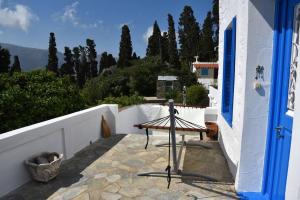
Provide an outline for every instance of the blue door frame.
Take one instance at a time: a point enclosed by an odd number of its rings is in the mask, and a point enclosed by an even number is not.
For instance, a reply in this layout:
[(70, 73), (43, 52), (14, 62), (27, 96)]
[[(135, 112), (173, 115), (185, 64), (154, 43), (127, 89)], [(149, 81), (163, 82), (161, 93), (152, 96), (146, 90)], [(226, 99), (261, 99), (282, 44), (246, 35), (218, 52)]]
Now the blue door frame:
[[(272, 78), (270, 105), (268, 133), (265, 164), (264, 180), (262, 193), (266, 199), (273, 199), (280, 200), (285, 198), (285, 194), (289, 157), (290, 149), (290, 145), (292, 137), (292, 130), (293, 118), (286, 114), (287, 110), (287, 102), (289, 79), (291, 54), (294, 13), (294, 9), (296, 5), (300, 0), (277, 0), (275, 12), (274, 43)], [(276, 130), (276, 127), (281, 128)]]
[[(289, 78), (287, 68), (282, 66), (290, 65), (291, 48), (292, 44), (293, 10), (295, 5), (300, 2), (300, 0), (276, 0), (275, 7), (274, 32), (273, 57), (271, 93), (270, 99), (269, 114), (267, 139), (263, 183), (263, 187), (261, 192), (251, 192), (241, 193), (241, 199), (255, 199), (276, 200), (280, 200), (284, 199), (289, 157), (290, 145), (292, 135), (291, 132), (293, 120), (283, 113), (287, 100), (287, 93), (282, 92), (288, 89)], [(282, 140), (276, 137), (276, 130), (273, 129), (281, 125), (282, 124), (286, 127), (283, 131), (284, 136)]]

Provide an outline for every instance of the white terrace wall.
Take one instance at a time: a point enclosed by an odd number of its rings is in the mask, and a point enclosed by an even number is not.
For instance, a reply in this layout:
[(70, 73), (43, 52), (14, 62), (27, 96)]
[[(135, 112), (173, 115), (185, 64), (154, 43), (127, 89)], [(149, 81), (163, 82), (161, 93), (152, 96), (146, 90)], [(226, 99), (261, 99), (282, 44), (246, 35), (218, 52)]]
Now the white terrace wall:
[[(262, 183), (264, 164), (265, 148), (267, 131), (271, 72), (272, 67), (273, 39), (274, 0), (267, 0), (263, 1), (257, 0), (222, 0), (220, 3), (220, 15), (219, 58), (220, 68), (219, 73), (219, 113), (218, 122), (221, 131), (220, 142), (223, 149), (227, 157), (231, 171), (236, 178), (235, 187), (238, 192), (244, 192), (248, 191), (255, 192), (260, 192), (262, 187)], [(221, 115), (221, 102), (222, 88), (223, 66), (224, 31), (235, 15), (237, 19), (236, 46), (235, 75), (233, 118), (232, 127), (230, 127)], [(263, 88), (258, 91), (253, 89), (253, 84), (257, 65), (262, 65), (265, 67)]]
[(13, 190), (19, 186), (25, 183), (30, 179), (24, 165), (24, 160), (33, 155), (44, 151), (63, 153), (66, 159), (71, 158), (75, 153), (97, 140), (101, 137), (101, 129), (100, 127), (102, 114), (115, 134), (117, 121), (118, 109), (117, 105), (101, 105), (96, 107), (95, 107), (60, 117), (46, 121), (9, 132), (0, 135), (0, 197)]
[[(133, 133), (144, 134), (146, 130), (142, 130), (132, 126), (133, 125), (153, 120), (159, 118), (164, 117), (169, 115), (169, 107), (165, 106), (150, 104), (145, 104), (141, 105), (138, 105), (130, 107), (124, 110), (119, 113), (117, 129), (117, 133)], [(203, 109), (197, 108), (179, 107), (175, 106), (179, 113), (178, 116), (184, 119), (197, 124), (203, 124), (205, 117), (205, 115), (207, 119), (216, 119), (217, 112), (215, 108), (209, 108)], [(160, 134), (161, 131), (154, 131), (149, 132), (155, 134)], [(210, 120), (213, 121), (215, 120)]]

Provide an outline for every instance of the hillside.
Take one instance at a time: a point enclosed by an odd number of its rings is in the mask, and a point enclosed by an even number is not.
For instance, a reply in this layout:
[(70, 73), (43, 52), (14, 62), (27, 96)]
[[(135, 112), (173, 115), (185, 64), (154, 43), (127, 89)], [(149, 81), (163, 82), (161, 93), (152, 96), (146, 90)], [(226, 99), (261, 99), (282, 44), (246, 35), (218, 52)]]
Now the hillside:
[[(0, 46), (9, 50), (11, 55), (11, 64), (13, 63), (13, 59), (14, 55), (18, 55), (20, 60), (22, 70), (25, 71), (30, 71), (34, 69), (43, 68), (44, 68), (47, 63), (48, 57), (48, 50), (25, 47), (14, 45), (12, 44), (0, 43)], [(57, 57), (58, 55), (59, 63), (59, 67), (63, 62), (63, 54), (59, 52), (58, 51)]]

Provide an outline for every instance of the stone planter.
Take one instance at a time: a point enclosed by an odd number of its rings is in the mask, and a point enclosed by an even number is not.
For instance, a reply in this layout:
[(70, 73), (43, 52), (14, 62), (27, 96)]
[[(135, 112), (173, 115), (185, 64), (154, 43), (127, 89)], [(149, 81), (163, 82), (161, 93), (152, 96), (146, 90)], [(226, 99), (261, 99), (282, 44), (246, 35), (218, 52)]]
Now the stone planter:
[(51, 153), (46, 152), (41, 154), (34, 156), (24, 162), (32, 178), (37, 181), (42, 182), (47, 182), (54, 178), (58, 175), (63, 156), (63, 154), (59, 154), (55, 152)]

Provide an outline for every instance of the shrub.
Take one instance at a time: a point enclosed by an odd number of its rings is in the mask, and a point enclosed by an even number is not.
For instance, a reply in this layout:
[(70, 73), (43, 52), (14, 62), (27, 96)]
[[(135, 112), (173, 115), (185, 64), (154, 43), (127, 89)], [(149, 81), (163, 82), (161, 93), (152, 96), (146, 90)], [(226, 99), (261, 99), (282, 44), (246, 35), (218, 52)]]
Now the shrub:
[(189, 67), (187, 66), (182, 66), (181, 70), (177, 72), (178, 78), (181, 85), (182, 86), (184, 86), (189, 87), (189, 86), (197, 84), (197, 79), (196, 74), (191, 72)]
[(110, 96), (116, 97), (124, 95), (129, 95), (130, 88), (129, 87), (129, 76), (127, 72), (127, 71), (120, 69), (122, 70), (117, 70), (113, 73), (109, 75), (104, 74), (97, 77), (93, 78), (86, 82), (86, 83), (82, 91), (82, 94), (88, 104), (88, 105), (92, 106), (97, 104), (98, 100), (102, 100), (107, 97)]
[(51, 72), (41, 71), (32, 71), (34, 72), (19, 73), (15, 73), (11, 76), (4, 74), (0, 74), (0, 133), (43, 121), (77, 111), (83, 109), (85, 104), (83, 98), (79, 95), (79, 91), (76, 85), (72, 83), (68, 77), (63, 78), (59, 78)]
[(183, 97), (181, 92), (177, 90), (170, 90), (170, 91), (166, 93), (165, 98), (165, 99), (169, 100), (167, 99), (173, 99), (175, 103), (182, 103)]
[(104, 73), (99, 76), (87, 81), (82, 91), (82, 94), (89, 105), (96, 105), (98, 101), (110, 96), (112, 97), (129, 96), (136, 94), (140, 96), (156, 96), (156, 88), (157, 76), (166, 74), (171, 75), (175, 73), (173, 68), (169, 68), (168, 66), (157, 61), (157, 57), (148, 57), (144, 59), (132, 61), (131, 66), (123, 68), (118, 68), (113, 70), (108, 73)]
[(187, 88), (187, 104), (190, 105), (205, 107), (208, 106), (209, 100), (208, 96), (208, 92), (204, 86), (200, 84), (201, 85), (193, 85)]
[(130, 96), (126, 96), (116, 97), (107, 97), (103, 100), (99, 100), (98, 103), (99, 104), (117, 104), (120, 106), (118, 107), (123, 107), (133, 105), (140, 104), (144, 102), (144, 98), (140, 96), (134, 95)]

